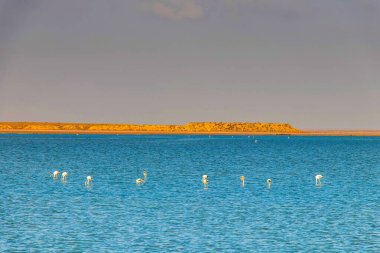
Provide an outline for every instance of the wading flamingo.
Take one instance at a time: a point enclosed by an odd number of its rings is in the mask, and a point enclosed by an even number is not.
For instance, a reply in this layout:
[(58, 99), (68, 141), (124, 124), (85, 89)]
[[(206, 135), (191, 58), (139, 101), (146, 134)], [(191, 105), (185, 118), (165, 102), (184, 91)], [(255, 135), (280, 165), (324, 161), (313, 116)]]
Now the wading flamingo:
[(93, 181), (92, 176), (87, 176), (87, 178), (85, 182), (85, 186), (90, 186), (91, 183), (92, 185), (92, 179)]
[(202, 178), (202, 182), (204, 186), (205, 190), (208, 186), (208, 175), (203, 175)]
[(315, 176), (316, 185), (321, 185), (321, 180), (323, 177), (323, 176), (319, 174)]
[(143, 175), (144, 175), (144, 179), (140, 178), (136, 179), (136, 184), (140, 184), (145, 183), (145, 182), (147, 179), (148, 174), (146, 170), (144, 170)]
[(60, 172), (56, 170), (57, 171), (54, 171), (52, 175), (53, 177), (53, 179), (57, 179), (60, 173)]
[(240, 176), (241, 184), (242, 182), (242, 187), (244, 187), (245, 180), (245, 176)]
[(68, 171), (67, 173), (66, 171), (62, 173), (62, 181), (66, 181), (68, 176)]
[(267, 179), (267, 185), (268, 189), (270, 189), (272, 180), (271, 179)]

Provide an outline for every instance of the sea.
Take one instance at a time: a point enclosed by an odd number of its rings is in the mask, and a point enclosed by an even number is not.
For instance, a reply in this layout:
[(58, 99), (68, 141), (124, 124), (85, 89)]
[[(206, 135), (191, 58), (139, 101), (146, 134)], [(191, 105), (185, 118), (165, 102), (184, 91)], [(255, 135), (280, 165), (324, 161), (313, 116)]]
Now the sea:
[[(1, 134), (0, 139), (0, 252), (380, 252), (380, 137), (243, 136), (173, 135), (85, 135)], [(51, 174), (56, 170), (69, 173), (68, 180), (54, 179)], [(143, 178), (144, 169), (149, 173), (147, 178), (140, 186), (135, 182), (137, 178)], [(315, 178), (318, 174), (323, 175), (320, 185), (316, 185)], [(208, 175), (208, 186), (203, 186), (202, 175)], [(85, 182), (88, 175), (92, 176), (93, 182), (86, 187)], [(242, 175), (246, 176), (244, 187), (239, 179)], [(267, 179), (271, 179), (271, 188), (267, 187)]]

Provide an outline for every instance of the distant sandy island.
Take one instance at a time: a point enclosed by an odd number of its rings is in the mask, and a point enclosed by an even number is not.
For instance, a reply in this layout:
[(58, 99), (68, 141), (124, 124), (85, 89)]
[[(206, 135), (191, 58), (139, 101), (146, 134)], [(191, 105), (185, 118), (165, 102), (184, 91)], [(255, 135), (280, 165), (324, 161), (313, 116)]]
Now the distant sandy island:
[(193, 122), (182, 125), (160, 125), (126, 124), (119, 124), (63, 123), (39, 122), (0, 122), (0, 133), (35, 134), (156, 134), (201, 135), (288, 135), (311, 136), (380, 136), (380, 130), (300, 130), (287, 123), (262, 123), (258, 122), (254, 123), (248, 122)]

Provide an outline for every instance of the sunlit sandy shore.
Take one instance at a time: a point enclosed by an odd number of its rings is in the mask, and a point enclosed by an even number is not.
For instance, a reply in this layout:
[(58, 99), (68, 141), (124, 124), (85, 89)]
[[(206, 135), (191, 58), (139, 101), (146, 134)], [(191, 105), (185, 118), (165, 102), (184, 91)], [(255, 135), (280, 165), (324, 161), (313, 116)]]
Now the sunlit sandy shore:
[(183, 135), (289, 135), (312, 136), (380, 136), (380, 130), (300, 130), (287, 123), (272, 123), (250, 122), (192, 122), (182, 125), (135, 124), (79, 123), (65, 123), (43, 122), (0, 122), (0, 133), (35, 134), (160, 134)]
[(78, 130), (15, 130), (9, 129), (11, 130), (0, 130), (0, 134), (11, 134), (9, 133), (18, 134), (109, 134), (132, 135), (140, 135), (144, 134), (149, 135), (208, 135), (247, 135), (251, 136), (274, 135), (304, 136), (380, 136), (380, 130), (368, 131), (358, 131), (340, 130), (318, 131), (307, 131), (295, 133), (277, 132), (174, 132), (152, 131), (100, 131)]

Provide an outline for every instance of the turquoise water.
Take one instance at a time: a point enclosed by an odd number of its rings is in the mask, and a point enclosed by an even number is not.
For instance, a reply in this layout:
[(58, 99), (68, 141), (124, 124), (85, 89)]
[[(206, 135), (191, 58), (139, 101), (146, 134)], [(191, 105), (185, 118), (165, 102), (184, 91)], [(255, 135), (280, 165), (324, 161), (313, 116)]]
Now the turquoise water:
[[(64, 135), (0, 135), (0, 252), (296, 252), (380, 252), (380, 137), (314, 137), (258, 136), (253, 139), (246, 136), (180, 136)], [(53, 178), (49, 175), (56, 169), (70, 172), (67, 184)], [(149, 174), (147, 182), (139, 187), (135, 183), (135, 179), (141, 177), (145, 168)], [(202, 174), (209, 174), (209, 190), (204, 190), (201, 180)], [(88, 174), (93, 176), (93, 188), (85, 188), (84, 183)], [(322, 186), (315, 186), (315, 174), (323, 174)], [(245, 175), (246, 183), (244, 189), (240, 184), (239, 175)], [(272, 179), (271, 189), (267, 189), (266, 183), (267, 177)]]

